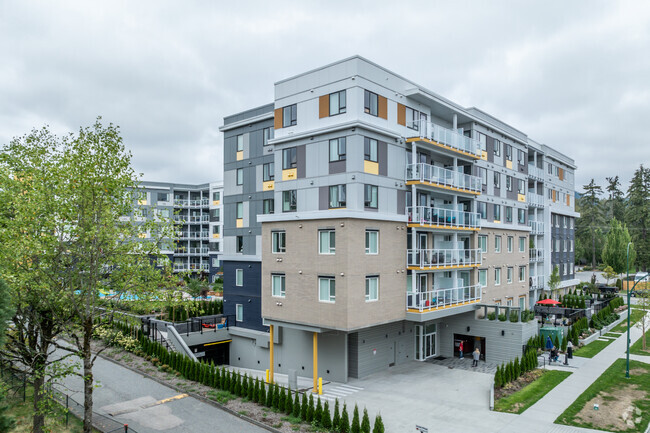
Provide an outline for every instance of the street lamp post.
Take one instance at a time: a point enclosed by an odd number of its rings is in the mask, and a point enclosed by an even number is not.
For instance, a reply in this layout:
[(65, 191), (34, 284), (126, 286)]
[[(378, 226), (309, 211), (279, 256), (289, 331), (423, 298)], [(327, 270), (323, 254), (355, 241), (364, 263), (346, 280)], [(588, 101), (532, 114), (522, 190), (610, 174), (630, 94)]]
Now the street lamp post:
[(629, 363), (630, 331), (631, 309), (630, 301), (631, 299), (631, 292), (629, 286), (629, 248), (632, 242), (627, 243), (626, 256), (626, 274), (627, 302), (627, 310), (628, 314), (627, 319), (627, 330), (626, 368), (626, 378), (630, 379), (629, 370)]

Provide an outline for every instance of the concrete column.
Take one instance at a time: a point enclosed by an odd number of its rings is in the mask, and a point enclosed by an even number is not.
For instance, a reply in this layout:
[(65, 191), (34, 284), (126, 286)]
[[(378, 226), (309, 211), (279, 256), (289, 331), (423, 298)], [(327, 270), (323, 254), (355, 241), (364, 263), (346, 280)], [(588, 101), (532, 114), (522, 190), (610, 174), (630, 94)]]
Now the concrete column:
[(454, 132), (457, 132), (457, 114), (453, 114), (452, 121), (452, 127)]
[(270, 325), (269, 336), (270, 339), (269, 344), (269, 383), (274, 383), (274, 325)]
[(318, 333), (313, 331), (313, 388), (312, 393), (318, 393)]

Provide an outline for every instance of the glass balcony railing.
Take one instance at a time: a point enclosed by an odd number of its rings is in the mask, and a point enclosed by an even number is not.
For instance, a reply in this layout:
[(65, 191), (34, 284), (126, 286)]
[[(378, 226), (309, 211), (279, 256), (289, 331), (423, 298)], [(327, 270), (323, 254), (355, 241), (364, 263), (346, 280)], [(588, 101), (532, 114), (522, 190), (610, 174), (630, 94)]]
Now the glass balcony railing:
[(535, 276), (531, 276), (529, 280), (529, 282), (530, 288), (535, 289), (542, 289), (544, 288), (545, 280), (545, 276), (543, 275), (537, 275)]
[(441, 126), (431, 122), (427, 122), (423, 120), (407, 122), (407, 126), (409, 130), (407, 133), (407, 138), (415, 138), (415, 137), (427, 139), (446, 146), (458, 151), (470, 154), (477, 157), (481, 156), (480, 142), (450, 129)]
[(445, 289), (440, 289), (423, 292), (411, 292), (407, 293), (407, 309), (415, 309), (421, 312), (443, 308), (447, 308), (461, 305), (472, 302), (479, 302), (481, 299), (481, 285), (473, 285), (464, 287)]
[(527, 203), (530, 205), (537, 207), (544, 207), (544, 196), (542, 195), (537, 194), (533, 192), (529, 191), (527, 195), (526, 194)]
[(482, 261), (482, 257), (480, 249), (409, 249), (407, 252), (407, 262), (408, 266), (422, 269), (433, 268), (440, 268), (459, 267), (480, 265)]
[(204, 231), (202, 232), (190, 232), (189, 234), (189, 238), (192, 239), (207, 239), (209, 238), (209, 234), (208, 231)]
[(543, 181), (544, 179), (544, 170), (535, 166), (531, 164), (528, 164), (528, 175), (533, 178), (537, 180)]
[(544, 249), (534, 248), (530, 248), (529, 251), (529, 262), (539, 262), (543, 261), (544, 257)]
[(180, 264), (174, 263), (173, 267), (173, 271), (178, 272), (186, 271), (189, 270), (189, 266), (186, 264)]
[(209, 248), (207, 247), (200, 247), (198, 248), (190, 248), (189, 250), (189, 254), (194, 255), (207, 255), (209, 252)]
[(454, 188), (465, 191), (476, 193), (481, 193), (481, 181), (480, 177), (470, 175), (428, 164), (423, 163), (407, 164), (406, 175), (406, 181), (417, 181), (425, 183), (429, 183), (449, 188)]
[(537, 235), (544, 234), (544, 223), (540, 221), (534, 221), (530, 220), (529, 223), (530, 228), (531, 226), (531, 234)]
[(468, 212), (439, 208), (420, 206), (406, 208), (409, 224), (432, 225), (452, 229), (456, 228), (461, 229), (480, 229), (481, 221), (479, 213)]

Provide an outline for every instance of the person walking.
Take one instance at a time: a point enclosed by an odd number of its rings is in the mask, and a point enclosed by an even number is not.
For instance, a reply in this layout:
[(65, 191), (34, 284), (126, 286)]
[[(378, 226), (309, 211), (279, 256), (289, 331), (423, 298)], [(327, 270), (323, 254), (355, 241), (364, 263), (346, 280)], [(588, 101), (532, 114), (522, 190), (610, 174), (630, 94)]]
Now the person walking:
[(459, 344), (459, 358), (462, 359), (464, 358), (463, 349), (463, 341), (461, 340)]
[(472, 367), (477, 367), (480, 356), (480, 351), (478, 347), (474, 349), (473, 356), (473, 360)]

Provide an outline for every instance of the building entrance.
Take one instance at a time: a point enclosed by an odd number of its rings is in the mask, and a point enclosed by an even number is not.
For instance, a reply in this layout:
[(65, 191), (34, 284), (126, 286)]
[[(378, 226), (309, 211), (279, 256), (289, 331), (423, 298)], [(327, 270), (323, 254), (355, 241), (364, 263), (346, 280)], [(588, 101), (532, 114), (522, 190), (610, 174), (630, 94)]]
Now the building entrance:
[(415, 325), (415, 359), (422, 361), (437, 355), (437, 327), (435, 323), (420, 325)]
[(480, 351), (480, 358), (478, 359), (485, 361), (486, 349), (486, 340), (484, 337), (474, 336), (459, 334), (454, 334), (454, 357), (459, 357), (459, 349), (461, 340), (463, 343), (463, 351), (465, 357), (471, 357), (472, 352), (478, 347)]

